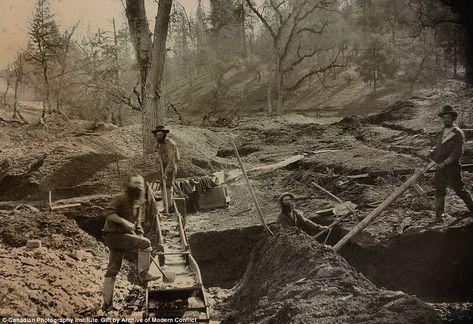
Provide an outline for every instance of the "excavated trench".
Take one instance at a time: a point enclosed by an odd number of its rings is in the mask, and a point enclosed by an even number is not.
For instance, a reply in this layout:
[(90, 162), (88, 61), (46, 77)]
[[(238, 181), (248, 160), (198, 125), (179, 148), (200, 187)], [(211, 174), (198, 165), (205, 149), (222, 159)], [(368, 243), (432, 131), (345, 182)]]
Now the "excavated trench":
[[(346, 246), (341, 253), (350, 264), (378, 286), (391, 290), (399, 290), (415, 295), (428, 302), (473, 302), (473, 248), (473, 225), (466, 227), (449, 229), (444, 232), (430, 230), (420, 233), (400, 235), (391, 239), (388, 245), (372, 247), (364, 247), (353, 243)], [(201, 269), (205, 287), (217, 286), (224, 288), (230, 288), (237, 283), (246, 269), (249, 256), (251, 252), (263, 231), (260, 225), (234, 230), (190, 234), (189, 241), (194, 255)], [(332, 232), (330, 241), (337, 242), (343, 232), (339, 229)]]
[[(429, 302), (473, 302), (473, 248), (473, 225), (449, 228), (441, 231), (432, 229), (416, 233), (406, 233), (394, 236), (384, 245), (366, 247), (355, 243), (350, 243), (342, 250), (342, 254), (350, 264), (378, 286), (391, 290), (400, 290), (417, 296)], [(205, 287), (232, 288), (245, 272), (250, 254), (263, 232), (262, 226), (251, 226), (232, 230), (189, 233), (189, 242), (194, 256), (200, 267)], [(101, 230), (104, 219), (99, 215), (85, 215), (74, 211), (67, 216), (74, 218), (80, 227), (95, 238), (101, 240)], [(338, 228), (332, 231), (328, 244), (335, 244), (346, 232)]]
[[(349, 263), (377, 286), (396, 291), (400, 290), (409, 294), (415, 295), (425, 301), (436, 303), (447, 303), (451, 305), (459, 305), (465, 302), (473, 302), (473, 248), (473, 226), (444, 228), (440, 230), (431, 229), (417, 232), (408, 232), (392, 237), (385, 245), (365, 246), (350, 242), (341, 253)], [(250, 255), (263, 233), (262, 226), (251, 226), (232, 230), (188, 233), (192, 251), (201, 271), (205, 287), (231, 288), (241, 279), (248, 265)], [(101, 229), (103, 225), (103, 218), (97, 213), (85, 213), (77, 211), (69, 213), (69, 217), (74, 218), (81, 228), (101, 241)], [(334, 245), (347, 231), (337, 227), (332, 232), (328, 243)], [(451, 314), (454, 319), (458, 311), (452, 306)], [(128, 260), (133, 263), (135, 258), (128, 256)]]
[(419, 233), (401, 235), (391, 238), (386, 246), (377, 246), (368, 248), (355, 244), (350, 244), (342, 251), (342, 255), (346, 258), (348, 262), (378, 286), (393, 290), (401, 290), (431, 302), (450, 302), (473, 301), (473, 248), (473, 225), (465, 227), (455, 227), (443, 231), (429, 230)]

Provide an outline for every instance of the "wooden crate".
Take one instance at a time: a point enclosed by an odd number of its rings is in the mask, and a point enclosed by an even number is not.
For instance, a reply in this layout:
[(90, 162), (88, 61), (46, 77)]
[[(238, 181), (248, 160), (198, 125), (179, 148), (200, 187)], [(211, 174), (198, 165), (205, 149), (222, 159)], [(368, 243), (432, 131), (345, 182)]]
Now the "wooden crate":
[(198, 204), (200, 210), (206, 210), (220, 208), (224, 208), (227, 206), (228, 198), (227, 187), (224, 185), (215, 187), (208, 190), (199, 196)]

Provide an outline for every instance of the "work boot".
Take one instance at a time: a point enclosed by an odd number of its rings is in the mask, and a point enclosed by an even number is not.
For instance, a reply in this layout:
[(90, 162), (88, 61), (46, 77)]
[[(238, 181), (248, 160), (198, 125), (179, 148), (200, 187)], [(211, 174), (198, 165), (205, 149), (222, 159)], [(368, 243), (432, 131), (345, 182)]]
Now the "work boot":
[(114, 292), (115, 278), (113, 277), (105, 277), (103, 287), (102, 296), (103, 294), (103, 299), (102, 310), (107, 311), (113, 310), (113, 296)]
[(436, 214), (435, 221), (433, 222), (437, 223), (442, 222), (442, 217), (444, 213), (445, 207), (445, 196), (437, 196), (436, 199)]
[(144, 282), (156, 280), (160, 278), (162, 276), (150, 274), (149, 272), (151, 260), (151, 248), (149, 248), (145, 250), (138, 250), (138, 261), (137, 268), (140, 279)]

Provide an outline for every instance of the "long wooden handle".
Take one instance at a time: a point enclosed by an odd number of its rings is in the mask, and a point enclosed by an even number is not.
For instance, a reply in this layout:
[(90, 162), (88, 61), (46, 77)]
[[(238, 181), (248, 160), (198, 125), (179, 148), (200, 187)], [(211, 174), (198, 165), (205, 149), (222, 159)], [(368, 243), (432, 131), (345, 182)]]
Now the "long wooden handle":
[(263, 226), (270, 235), (274, 236), (274, 235), (266, 223), (261, 209), (258, 201), (252, 187), (248, 177), (242, 161), (237, 148), (234, 142), (232, 140), (232, 145), (236, 156), (240, 167), (244, 178), (253, 200), (258, 213), (260, 219)]
[(426, 166), (420, 170), (416, 170), (414, 174), (407, 180), (396, 190), (389, 196), (376, 208), (365, 218), (360, 222), (346, 235), (334, 246), (334, 250), (338, 251), (351, 239), (365, 228), (373, 221), (393, 202), (403, 193), (411, 187), (423, 174), (436, 165), (436, 163), (432, 161)]
[(164, 165), (161, 157), (159, 151), (158, 153), (158, 159), (160, 164), (161, 176), (161, 195), (163, 199), (165, 211), (166, 214), (170, 213), (169, 212), (169, 203), (167, 195), (167, 187), (166, 182), (164, 178)]
[(351, 215), (351, 210), (350, 212), (346, 214), (341, 216), (333, 222), (325, 229), (321, 230), (320, 232), (315, 235), (314, 234), (314, 239), (316, 239), (322, 235), (326, 232), (330, 230), (338, 224), (343, 220), (349, 216)]

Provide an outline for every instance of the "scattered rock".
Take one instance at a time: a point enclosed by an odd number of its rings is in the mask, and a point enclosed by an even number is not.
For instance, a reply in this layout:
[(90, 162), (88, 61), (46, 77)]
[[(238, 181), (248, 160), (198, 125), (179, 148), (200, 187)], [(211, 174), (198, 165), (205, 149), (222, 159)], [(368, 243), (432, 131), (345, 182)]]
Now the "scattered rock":
[(28, 240), (26, 243), (26, 247), (29, 249), (33, 249), (40, 248), (42, 247), (42, 243), (41, 240)]
[(87, 259), (92, 259), (93, 257), (93, 255), (85, 250), (79, 249), (80, 250), (75, 250), (70, 256), (75, 259), (79, 261), (81, 261)]

